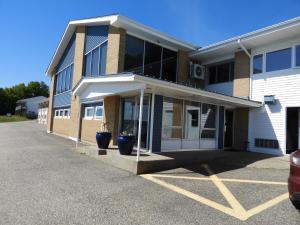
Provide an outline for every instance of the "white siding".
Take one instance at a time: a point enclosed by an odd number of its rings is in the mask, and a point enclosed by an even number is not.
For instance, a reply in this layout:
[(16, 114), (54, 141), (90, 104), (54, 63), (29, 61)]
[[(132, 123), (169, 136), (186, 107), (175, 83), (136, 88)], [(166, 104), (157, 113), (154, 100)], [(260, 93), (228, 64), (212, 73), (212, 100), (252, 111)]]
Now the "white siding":
[[(252, 151), (257, 151), (275, 154), (285, 154), (286, 146), (286, 107), (300, 107), (300, 68), (293, 68), (291, 69), (278, 71), (259, 74), (251, 75), (251, 99), (254, 100), (264, 102), (264, 95), (275, 95), (276, 103), (273, 105), (265, 105), (259, 109), (251, 109), (249, 116), (249, 149)], [(265, 149), (255, 147), (255, 138), (272, 139), (277, 139), (279, 143), (280, 149), (277, 150), (265, 148)], [(273, 45), (268, 48), (264, 47), (263, 51), (272, 51), (277, 49), (279, 45)], [(289, 47), (290, 43), (280, 43), (280, 47)], [(262, 53), (262, 49), (253, 52), (254, 55)]]
[(225, 83), (211, 84), (206, 86), (206, 90), (216, 92), (218, 93), (227, 95), (232, 96), (233, 94), (233, 82), (223, 82)]

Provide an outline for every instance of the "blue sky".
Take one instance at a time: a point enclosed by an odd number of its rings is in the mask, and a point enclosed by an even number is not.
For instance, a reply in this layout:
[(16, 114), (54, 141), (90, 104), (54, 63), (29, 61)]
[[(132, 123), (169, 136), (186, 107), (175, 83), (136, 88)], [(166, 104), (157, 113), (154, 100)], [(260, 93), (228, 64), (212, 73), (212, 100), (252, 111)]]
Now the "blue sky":
[(172, 35), (180, 39), (202, 46), (261, 28), (294, 17), (300, 16), (300, 1), (294, 0), (277, 1), (251, 0), (228, 0), (224, 1), (208, 0), (123, 0), (53, 0), (43, 1), (39, 0), (18, 0), (12, 1), (0, 0), (0, 19), (1, 23), (0, 42), (0, 87), (6, 87), (23, 82), (27, 83), (33, 80), (49, 82), (49, 80), (45, 75), (45, 70), (51, 58), (69, 20), (98, 16), (114, 13), (120, 13), (128, 17)]

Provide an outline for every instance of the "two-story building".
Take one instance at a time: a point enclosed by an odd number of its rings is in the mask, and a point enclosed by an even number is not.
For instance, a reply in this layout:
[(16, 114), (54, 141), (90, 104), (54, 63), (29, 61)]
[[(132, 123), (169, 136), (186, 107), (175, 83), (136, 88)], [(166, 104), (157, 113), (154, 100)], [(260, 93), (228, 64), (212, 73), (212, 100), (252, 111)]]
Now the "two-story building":
[(228, 148), (263, 152), (282, 155), (298, 148), (300, 93), (300, 18), (290, 20), (224, 41), (201, 48), (131, 20), (121, 15), (112, 15), (80, 20), (70, 21), (58, 46), (46, 72), (51, 78), (51, 82), (48, 119), (48, 132), (56, 133), (77, 141), (95, 142), (95, 133), (99, 130), (101, 121), (109, 122), (113, 137), (112, 145), (115, 145), (118, 134), (124, 131), (135, 135), (137, 149), (152, 152), (191, 150), (220, 150)]

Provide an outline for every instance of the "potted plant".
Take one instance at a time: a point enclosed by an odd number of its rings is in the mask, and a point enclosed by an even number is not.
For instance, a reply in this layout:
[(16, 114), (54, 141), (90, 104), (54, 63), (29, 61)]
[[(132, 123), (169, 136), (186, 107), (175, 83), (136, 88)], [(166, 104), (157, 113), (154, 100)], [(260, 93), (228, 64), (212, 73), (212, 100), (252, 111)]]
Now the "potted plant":
[(127, 132), (128, 131), (124, 131), (118, 136), (117, 140), (118, 146), (119, 151), (121, 155), (130, 155), (132, 152), (135, 140), (135, 136), (134, 135)]
[(98, 148), (103, 149), (107, 149), (111, 140), (112, 136), (112, 134), (113, 133), (109, 132), (110, 125), (111, 124), (102, 122), (100, 128), (101, 126), (101, 130), (102, 131), (96, 132), (96, 139), (98, 147)]

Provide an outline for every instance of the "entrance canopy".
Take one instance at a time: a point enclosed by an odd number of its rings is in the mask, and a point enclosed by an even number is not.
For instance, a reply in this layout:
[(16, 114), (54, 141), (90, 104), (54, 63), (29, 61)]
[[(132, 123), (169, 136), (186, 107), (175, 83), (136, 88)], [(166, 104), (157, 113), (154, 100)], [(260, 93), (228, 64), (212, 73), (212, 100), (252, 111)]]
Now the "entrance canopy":
[(170, 82), (149, 77), (128, 73), (120, 73), (122, 74), (108, 75), (99, 77), (83, 78), (73, 90), (73, 95), (80, 96), (81, 102), (92, 101), (92, 100), (102, 98), (106, 96), (116, 95), (127, 96), (135, 94), (139, 94), (142, 88), (147, 93), (154, 93), (157, 95), (161, 95), (175, 98), (212, 104), (234, 108), (254, 108), (259, 107), (263, 104), (261, 102), (253, 101), (242, 98), (234, 97), (190, 87), (180, 84)]

